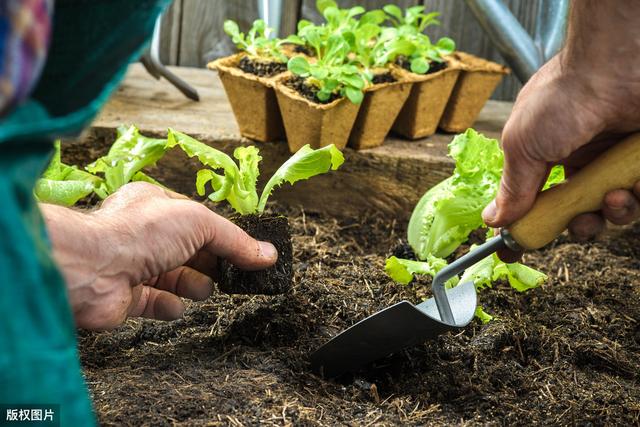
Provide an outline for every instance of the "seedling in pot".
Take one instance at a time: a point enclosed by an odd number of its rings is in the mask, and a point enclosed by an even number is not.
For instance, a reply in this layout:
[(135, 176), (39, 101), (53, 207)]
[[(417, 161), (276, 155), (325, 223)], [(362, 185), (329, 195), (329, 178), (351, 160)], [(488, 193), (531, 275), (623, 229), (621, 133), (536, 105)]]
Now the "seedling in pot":
[[(278, 260), (275, 266), (265, 270), (250, 272), (241, 270), (224, 260), (219, 260), (219, 289), (227, 293), (254, 294), (279, 294), (289, 291), (292, 285), (292, 249), (289, 225), (286, 216), (265, 214), (264, 210), (268, 199), (274, 189), (286, 182), (291, 184), (338, 168), (345, 161), (342, 154), (333, 144), (316, 151), (305, 145), (283, 164), (267, 182), (259, 196), (256, 188), (261, 157), (257, 148), (253, 146), (236, 148), (233, 155), (236, 160), (224, 153), (182, 133), (169, 129), (167, 147), (179, 146), (189, 157), (196, 157), (206, 168), (198, 171), (196, 179), (196, 188), (199, 195), (207, 195), (212, 202), (228, 201), (238, 214), (232, 220), (255, 238), (272, 242), (278, 251)], [(211, 187), (214, 192), (209, 192), (207, 187)]]
[(265, 20), (259, 19), (254, 21), (253, 25), (246, 35), (240, 31), (238, 24), (231, 20), (224, 21), (224, 30), (231, 38), (233, 42), (239, 50), (247, 54), (240, 59), (238, 65), (239, 68), (248, 73), (263, 77), (269, 77), (280, 73), (286, 71), (286, 63), (288, 59), (281, 49), (278, 40), (268, 37), (273, 30), (266, 26)]

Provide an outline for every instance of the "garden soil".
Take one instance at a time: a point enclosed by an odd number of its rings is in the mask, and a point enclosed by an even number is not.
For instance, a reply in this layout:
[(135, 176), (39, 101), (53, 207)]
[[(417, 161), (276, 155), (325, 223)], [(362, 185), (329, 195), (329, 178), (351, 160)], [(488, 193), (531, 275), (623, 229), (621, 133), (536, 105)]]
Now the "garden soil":
[(116, 331), (96, 333), (80, 332), (81, 359), (99, 420), (104, 425), (410, 425), (551, 425), (639, 425), (640, 413), (640, 226), (614, 233), (595, 243), (576, 244), (564, 236), (549, 248), (526, 255), (526, 262), (550, 274), (549, 284), (521, 295), (502, 282), (479, 294), (480, 304), (497, 319), (483, 326), (476, 320), (462, 332), (443, 336), (380, 361), (355, 374), (331, 382), (310, 373), (308, 355), (336, 333), (380, 309), (404, 299), (417, 302), (428, 295), (429, 279), (421, 279), (408, 286), (395, 285), (384, 273), (384, 258), (402, 243), (404, 225), (370, 214), (346, 223), (298, 211), (288, 211), (293, 233), (295, 281), (290, 294), (274, 296), (232, 296), (217, 292), (206, 302), (190, 303), (183, 319), (170, 323), (147, 320), (130, 320)]

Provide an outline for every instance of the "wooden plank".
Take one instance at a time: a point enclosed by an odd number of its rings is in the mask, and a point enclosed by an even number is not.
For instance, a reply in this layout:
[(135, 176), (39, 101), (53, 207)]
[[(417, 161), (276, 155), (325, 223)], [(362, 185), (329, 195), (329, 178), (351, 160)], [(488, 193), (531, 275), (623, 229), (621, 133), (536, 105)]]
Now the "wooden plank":
[[(224, 91), (215, 72), (183, 67), (170, 67), (173, 72), (197, 88), (201, 98), (200, 102), (189, 101), (165, 80), (157, 81), (147, 74), (140, 64), (133, 64), (122, 85), (93, 124), (91, 129), (84, 138), (63, 145), (63, 159), (77, 163), (86, 163), (105, 153), (114, 138), (116, 127), (124, 123), (136, 124), (146, 135), (165, 136), (167, 127), (175, 128), (230, 154), (236, 146), (257, 144), (263, 157), (262, 179), (269, 177), (290, 155), (286, 143), (255, 143), (240, 136)], [(437, 134), (427, 139), (412, 141), (389, 137), (383, 146), (363, 151), (345, 150), (346, 163), (338, 171), (299, 183), (294, 188), (286, 185), (274, 192), (274, 198), (284, 204), (303, 207), (308, 211), (321, 211), (340, 217), (360, 216), (365, 210), (375, 210), (405, 221), (416, 202), (426, 190), (449, 175), (454, 165), (446, 155), (448, 142), (452, 139), (451, 135)], [(175, 190), (187, 194), (194, 195), (195, 173), (199, 167), (197, 162), (186, 158), (180, 150), (172, 150), (150, 174)], [(475, 127), (486, 135), (497, 138), (511, 110), (512, 103), (491, 101), (486, 105)]]
[(301, 0), (283, 0), (282, 13), (281, 23), (280, 28), (279, 37), (285, 37), (296, 32), (297, 32), (297, 24), (301, 11), (301, 7), (302, 5)]
[(233, 44), (223, 30), (223, 22), (227, 19), (234, 19), (243, 31), (247, 31), (253, 21), (259, 17), (258, 10), (258, 4), (256, 0), (227, 1), (223, 0), (183, 0), (182, 19), (178, 64), (184, 66), (190, 66), (205, 67), (206, 63), (216, 58), (228, 55), (235, 51)]
[(161, 27), (160, 42), (160, 57), (163, 64), (170, 65), (177, 65), (178, 61), (180, 37), (181, 26), (182, 0), (174, 0), (163, 16)]

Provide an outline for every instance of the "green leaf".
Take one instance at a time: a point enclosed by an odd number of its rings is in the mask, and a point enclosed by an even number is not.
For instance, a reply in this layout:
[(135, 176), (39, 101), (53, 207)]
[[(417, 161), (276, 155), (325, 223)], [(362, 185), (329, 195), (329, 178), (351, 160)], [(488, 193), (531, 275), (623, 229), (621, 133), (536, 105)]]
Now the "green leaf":
[(364, 95), (364, 94), (361, 89), (359, 89), (351, 87), (347, 87), (345, 90), (346, 95), (349, 100), (354, 104), (359, 104), (363, 101)]
[(410, 283), (416, 274), (420, 274), (434, 276), (447, 263), (444, 260), (432, 259), (431, 262), (422, 261), (418, 261), (403, 259), (392, 256), (386, 260), (385, 267), (385, 271), (389, 277), (393, 279), (395, 282), (406, 285)]
[(317, 0), (316, 3), (316, 8), (322, 15), (327, 8), (332, 7), (337, 9), (337, 3), (333, 0)]
[(430, 66), (429, 62), (423, 58), (419, 57), (421, 58), (416, 58), (412, 60), (411, 59), (411, 63), (410, 67), (412, 72), (418, 74), (424, 74), (429, 70)]
[(397, 20), (397, 23), (401, 23), (404, 22), (402, 11), (398, 6), (391, 4), (383, 6), (383, 11), (387, 13), (389, 15)]
[(304, 57), (300, 56), (293, 56), (288, 62), (287, 66), (289, 71), (296, 75), (303, 76), (307, 75), (310, 71), (310, 65)]
[(548, 278), (548, 276), (541, 272), (519, 263), (507, 264), (498, 260), (495, 266), (493, 280), (503, 279), (507, 279), (510, 285), (519, 292), (523, 292), (538, 287), (546, 282)]
[(451, 38), (445, 37), (441, 38), (440, 38), (436, 44), (436, 46), (440, 51), (441, 54), (447, 54), (451, 53), (455, 50), (456, 46), (455, 42)]
[(48, 203), (65, 206), (72, 206), (85, 197), (92, 193), (94, 189), (94, 184), (90, 181), (81, 181), (75, 180), (71, 181), (57, 180), (42, 178), (37, 181), (34, 190), (37, 200), (44, 203)]
[(563, 165), (555, 165), (551, 170), (548, 177), (547, 181), (543, 187), (542, 191), (546, 190), (558, 184), (562, 183), (565, 179), (565, 173)]
[(482, 306), (477, 306), (475, 312), (475, 317), (477, 317), (483, 324), (487, 324), (488, 323), (495, 318), (491, 315), (485, 312)]
[(231, 20), (225, 20), (223, 26), (223, 28), (226, 34), (232, 37), (235, 37), (240, 35), (240, 31), (238, 26), (237, 23)]
[(298, 181), (307, 179), (314, 176), (326, 173), (330, 170), (336, 170), (344, 163), (344, 156), (332, 143), (331, 145), (315, 150), (308, 145), (303, 146), (278, 169), (267, 183), (264, 188), (257, 207), (257, 212), (263, 212), (267, 201), (274, 188), (281, 185), (286, 182), (292, 185)]
[(257, 170), (251, 171), (252, 166), (257, 168), (258, 161), (257, 149), (236, 151), (237, 157), (242, 159), (241, 163), (244, 177), (237, 165), (230, 156), (185, 134), (169, 129), (167, 143), (167, 147), (179, 146), (189, 157), (197, 157), (203, 165), (207, 166), (214, 170), (221, 169), (224, 173), (224, 178), (216, 174), (207, 174), (203, 171), (198, 172), (197, 185), (199, 194), (204, 194), (204, 184), (210, 181), (215, 191), (213, 198), (217, 201), (226, 199), (237, 212), (244, 215), (256, 212), (258, 200), (257, 193), (255, 189), (255, 179), (258, 175)]

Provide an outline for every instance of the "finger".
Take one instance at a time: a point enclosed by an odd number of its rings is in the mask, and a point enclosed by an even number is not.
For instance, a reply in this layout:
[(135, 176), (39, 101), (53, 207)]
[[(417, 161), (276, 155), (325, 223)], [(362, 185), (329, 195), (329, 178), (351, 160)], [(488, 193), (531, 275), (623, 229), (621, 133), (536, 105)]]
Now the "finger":
[(605, 227), (605, 222), (602, 216), (596, 213), (587, 213), (576, 216), (569, 224), (568, 228), (570, 233), (575, 240), (582, 242), (591, 240), (603, 231)]
[(180, 318), (184, 315), (185, 308), (184, 304), (179, 297), (169, 292), (144, 285), (138, 285), (132, 289), (133, 297), (129, 312), (129, 317), (142, 317), (160, 320), (175, 320)]
[(614, 224), (619, 225), (629, 224), (637, 219), (640, 212), (640, 203), (632, 191), (619, 189), (608, 192), (604, 198), (602, 211), (605, 218)]
[(166, 291), (181, 297), (190, 299), (196, 301), (201, 301), (206, 299), (211, 295), (213, 288), (213, 284), (210, 277), (189, 267), (183, 266), (161, 275), (146, 284), (160, 290)]
[(231, 263), (244, 270), (258, 270), (266, 268), (274, 264), (277, 260), (278, 255), (276, 249), (271, 243), (255, 240), (239, 227), (228, 220), (210, 211), (210, 215), (207, 219), (209, 235), (204, 249), (213, 256), (225, 258)]
[(198, 271), (207, 276), (216, 280), (218, 271), (217, 270), (217, 257), (208, 251), (198, 251), (185, 265), (192, 268), (197, 271)]

